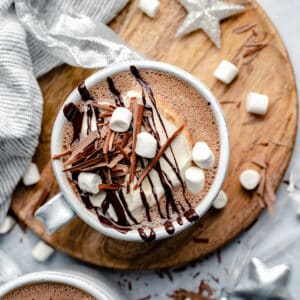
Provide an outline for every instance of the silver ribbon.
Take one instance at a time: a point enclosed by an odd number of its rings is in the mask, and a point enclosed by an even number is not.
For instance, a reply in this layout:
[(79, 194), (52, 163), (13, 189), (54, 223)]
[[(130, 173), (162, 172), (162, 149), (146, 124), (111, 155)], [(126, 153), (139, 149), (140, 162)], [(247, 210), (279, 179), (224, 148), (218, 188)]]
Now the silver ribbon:
[(71, 11), (63, 11), (69, 8), (65, 6), (56, 8), (54, 5), (47, 7), (46, 1), (15, 0), (15, 8), (18, 19), (29, 33), (37, 40), (40, 46), (46, 51), (63, 62), (75, 66), (86, 68), (96, 68), (108, 66), (109, 64), (123, 62), (121, 61), (141, 59), (141, 55), (129, 48), (112, 30), (102, 23), (94, 21), (88, 16), (82, 15), (74, 10), (74, 2)]

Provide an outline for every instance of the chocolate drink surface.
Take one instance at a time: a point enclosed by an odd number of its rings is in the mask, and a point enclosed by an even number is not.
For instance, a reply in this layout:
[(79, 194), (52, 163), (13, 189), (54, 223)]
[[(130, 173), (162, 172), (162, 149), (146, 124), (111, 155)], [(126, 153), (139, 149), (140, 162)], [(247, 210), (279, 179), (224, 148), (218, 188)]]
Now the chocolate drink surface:
[[(82, 99), (76, 104), (67, 104), (64, 108), (66, 121), (64, 129), (62, 153), (55, 157), (63, 159), (65, 168), (64, 172), (70, 179), (70, 183), (75, 192), (88, 209), (94, 211), (102, 225), (111, 227), (125, 234), (130, 230), (137, 229), (142, 239), (149, 241), (155, 239), (155, 228), (163, 226), (170, 235), (174, 233), (174, 221), (181, 225), (183, 217), (192, 223), (198, 219), (195, 209), (208, 192), (215, 178), (219, 157), (219, 133), (215, 118), (209, 103), (192, 87), (181, 79), (160, 71), (138, 70), (133, 65), (128, 71), (119, 73), (87, 90), (83, 82), (78, 88)], [(213, 166), (204, 170), (205, 182), (200, 192), (194, 193), (187, 188), (185, 180), (185, 169), (195, 165), (192, 159), (192, 149), (196, 142), (205, 142), (211, 150), (215, 158)], [(116, 125), (120, 127), (126, 126), (128, 112), (129, 129), (113, 129), (112, 120), (118, 117)], [(144, 148), (138, 149), (138, 144), (141, 132), (146, 135)], [(154, 139), (158, 147), (151, 158), (146, 157), (150, 151)]]
[(37, 283), (35, 284), (27, 285), (16, 289), (4, 296), (1, 300), (49, 300), (53, 299), (58, 300), (97, 300), (93, 296), (89, 295), (81, 290), (71, 286), (57, 283)]

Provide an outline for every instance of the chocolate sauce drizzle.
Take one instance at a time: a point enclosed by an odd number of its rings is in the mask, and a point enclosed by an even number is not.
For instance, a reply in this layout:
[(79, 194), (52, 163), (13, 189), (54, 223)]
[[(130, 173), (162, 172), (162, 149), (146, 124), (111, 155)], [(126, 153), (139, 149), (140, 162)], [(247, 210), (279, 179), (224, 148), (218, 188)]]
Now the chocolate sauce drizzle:
[(83, 101), (93, 100), (93, 99), (88, 90), (86, 87), (85, 83), (83, 80), (78, 86), (78, 92), (79, 92), (81, 97)]
[(120, 92), (119, 92), (115, 86), (113, 81), (111, 77), (108, 77), (107, 80), (108, 85), (109, 89), (112, 94), (113, 95), (116, 106), (123, 106), (124, 108), (124, 103)]
[[(135, 66), (130, 66), (130, 70), (132, 74), (140, 85), (142, 89), (143, 93), (143, 101), (145, 106), (146, 101), (145, 94), (147, 93), (148, 96), (155, 110), (165, 134), (166, 138), (168, 138), (168, 134), (164, 123), (157, 107), (155, 98), (151, 86), (144, 80)], [(167, 154), (163, 154), (163, 157), (173, 170), (177, 177), (182, 187), (183, 195), (186, 202), (190, 209), (191, 205), (188, 200), (186, 196), (184, 182), (181, 176), (177, 161), (175, 156), (174, 153), (172, 146), (170, 145), (170, 149), (172, 156), (174, 160), (175, 166), (174, 166), (170, 160), (166, 155)], [(155, 122), (155, 120), (153, 114), (152, 115), (152, 122), (154, 127), (153, 129), (149, 121), (148, 124), (149, 128), (150, 127), (152, 132), (157, 140), (159, 145), (160, 139)]]
[(69, 103), (65, 105), (63, 109), (64, 117), (65, 115), (66, 119), (72, 123), (73, 131), (73, 135), (72, 144), (79, 141), (83, 118), (83, 113), (79, 111), (79, 110), (74, 103)]
[[(130, 224), (128, 218), (132, 221), (132, 223), (138, 226), (138, 222), (129, 210), (122, 188), (117, 191), (107, 190), (105, 198), (100, 208), (93, 206), (90, 200), (89, 194), (80, 190), (77, 182), (79, 173), (74, 172), (72, 175), (72, 180), (78, 190), (81, 198), (87, 209), (93, 209), (101, 223), (122, 233), (126, 233), (133, 229)], [(159, 214), (162, 219), (167, 219), (164, 225), (166, 232), (171, 235), (176, 231), (171, 219), (174, 212), (178, 215), (183, 214), (189, 222), (195, 222), (200, 218), (187, 199), (185, 193), (185, 188), (183, 180), (181, 176), (177, 161), (171, 146), (170, 149), (174, 162), (173, 164), (166, 154), (161, 157), (169, 164), (181, 184), (185, 201), (190, 209), (186, 210), (182, 204), (175, 199), (172, 191), (173, 187), (172, 183), (165, 172), (162, 169), (159, 160), (153, 169), (158, 173), (165, 195), (165, 210), (166, 216), (162, 211), (161, 206), (150, 175), (146, 176), (152, 188), (153, 196), (156, 202)], [(157, 115), (161, 126), (167, 139), (168, 137), (167, 130), (157, 107), (156, 102), (151, 86), (143, 79), (135, 66), (131, 66), (130, 71), (142, 88), (142, 96), (145, 109), (152, 112), (151, 117), (152, 125), (148, 118), (143, 117), (143, 126), (157, 139), (159, 148), (161, 147), (159, 133), (156, 126), (152, 107), (147, 106), (146, 95), (148, 96)], [(68, 103), (63, 110), (66, 119), (72, 123), (74, 134), (72, 144), (79, 141), (82, 127), (83, 117), (84, 114), (72, 103)], [(98, 130), (100, 132), (100, 124), (103, 124), (103, 120), (99, 115), (99, 110), (87, 103), (87, 115), (88, 119), (87, 134), (91, 133), (91, 122), (94, 113), (96, 117)], [(114, 99), (116, 106), (124, 106), (124, 104), (121, 93), (117, 90), (111, 77), (107, 77), (107, 81), (109, 89)], [(148, 243), (156, 239), (156, 235), (154, 229), (150, 226), (148, 236), (144, 228), (140, 227), (137, 229), (141, 238)], [(152, 222), (150, 207), (142, 187), (140, 187), (140, 195), (145, 211), (148, 222)], [(86, 87), (84, 81), (77, 87), (83, 101), (94, 100)], [(104, 216), (107, 212), (111, 204), (115, 212), (117, 220), (114, 221), (109, 218)], [(103, 178), (105, 178), (107, 183), (113, 183), (110, 172), (100, 171), (99, 175)], [(91, 151), (96, 160), (101, 154), (102, 148), (98, 152)], [(138, 161), (142, 168), (146, 167), (143, 159), (139, 157)], [(176, 218), (179, 225), (184, 224), (180, 216)], [(90, 147), (96, 147), (93, 143)]]

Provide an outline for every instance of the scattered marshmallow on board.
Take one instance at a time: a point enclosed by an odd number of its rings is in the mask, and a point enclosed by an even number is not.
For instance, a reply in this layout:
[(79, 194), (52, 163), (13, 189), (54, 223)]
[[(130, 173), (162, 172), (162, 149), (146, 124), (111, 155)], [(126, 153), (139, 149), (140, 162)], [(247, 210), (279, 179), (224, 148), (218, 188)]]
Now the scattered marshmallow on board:
[(43, 262), (45, 261), (53, 254), (55, 250), (50, 246), (44, 242), (43, 241), (39, 241), (35, 246), (32, 251), (32, 255), (36, 261)]
[(259, 173), (256, 170), (252, 169), (246, 169), (248, 170), (244, 170), (240, 175), (240, 182), (243, 188), (244, 188), (247, 190), (254, 190), (258, 185), (261, 179), (261, 177)]
[(22, 179), (25, 186), (29, 186), (35, 184), (40, 181), (40, 174), (37, 166), (35, 163), (31, 162), (29, 166), (23, 175)]
[(214, 76), (219, 80), (226, 84), (230, 84), (235, 78), (238, 74), (239, 70), (240, 69), (230, 62), (226, 60), (223, 60), (214, 71)]
[(197, 167), (193, 166), (191, 167), (190, 167), (185, 171), (185, 175), (186, 185), (190, 192), (191, 191), (193, 193), (198, 193), (203, 189), (205, 181), (205, 175), (203, 170)]
[(160, 2), (157, 0), (139, 0), (139, 8), (147, 15), (152, 18), (154, 18), (158, 12), (160, 7)]
[(116, 132), (126, 132), (129, 128), (131, 124), (132, 118), (132, 113), (129, 109), (122, 107), (117, 107), (113, 112), (111, 117), (109, 125), (110, 129)]
[(228, 199), (227, 194), (222, 190), (221, 190), (218, 195), (213, 202), (213, 207), (216, 209), (222, 209), (227, 205)]
[(267, 113), (269, 105), (269, 98), (267, 95), (250, 92), (247, 97), (247, 112), (259, 115), (264, 115)]
[(16, 223), (14, 219), (10, 216), (6, 216), (2, 223), (0, 223), (0, 234), (7, 234), (13, 227)]
[(199, 167), (203, 169), (210, 169), (214, 166), (215, 158), (215, 157), (209, 146), (204, 142), (197, 142), (194, 146), (192, 152), (192, 158), (195, 164)]

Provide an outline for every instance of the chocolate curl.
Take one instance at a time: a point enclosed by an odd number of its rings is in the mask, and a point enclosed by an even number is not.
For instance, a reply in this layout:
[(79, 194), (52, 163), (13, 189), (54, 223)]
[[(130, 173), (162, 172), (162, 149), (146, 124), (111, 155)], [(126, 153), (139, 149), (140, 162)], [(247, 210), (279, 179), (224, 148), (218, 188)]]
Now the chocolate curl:
[(109, 112), (113, 112), (115, 110), (116, 106), (112, 104), (104, 103), (100, 103), (92, 102), (89, 104), (100, 109), (101, 110)]
[(106, 154), (108, 153), (109, 148), (110, 140), (112, 133), (113, 132), (109, 129), (108, 128), (108, 133), (107, 133), (103, 148), (103, 153)]
[(51, 158), (55, 159), (58, 159), (68, 155), (72, 153), (72, 150), (70, 149), (68, 149), (58, 154), (56, 154)]
[(161, 147), (156, 155), (142, 172), (135, 186), (134, 185), (134, 190), (136, 190), (141, 184), (145, 178), (156, 164), (163, 154), (173, 141), (183, 130), (184, 126), (183, 125), (178, 129), (170, 136), (162, 147)]
[(63, 165), (65, 166), (76, 163), (77, 161), (81, 159), (80, 154), (81, 154), (93, 143), (94, 143), (97, 138), (99, 138), (99, 135), (97, 131), (93, 131), (95, 132), (90, 133), (87, 137), (80, 141), (77, 145), (73, 147), (71, 156)]
[(128, 184), (129, 184), (133, 181), (135, 173), (136, 165), (136, 155), (135, 151), (138, 133), (141, 131), (142, 123), (143, 116), (144, 106), (143, 104), (136, 104), (134, 105), (133, 118), (133, 137), (132, 152), (130, 158), (130, 167), (129, 180)]
[(99, 187), (100, 190), (118, 190), (121, 186), (122, 185), (114, 184), (100, 184)]

